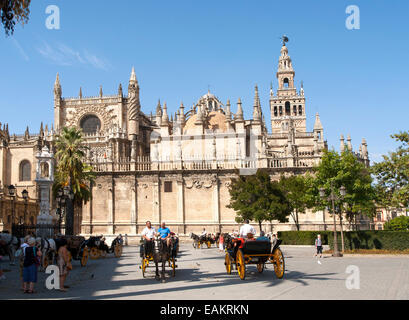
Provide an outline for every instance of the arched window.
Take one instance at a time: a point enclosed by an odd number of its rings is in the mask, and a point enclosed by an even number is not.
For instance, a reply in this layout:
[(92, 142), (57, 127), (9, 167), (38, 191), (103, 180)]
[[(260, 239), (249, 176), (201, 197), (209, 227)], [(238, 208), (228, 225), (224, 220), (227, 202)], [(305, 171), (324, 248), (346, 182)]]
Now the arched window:
[(25, 160), (20, 163), (19, 178), (19, 180), (23, 182), (24, 181), (31, 181), (31, 165), (29, 161), (27, 160)]
[(278, 117), (276, 116), (278, 116), (278, 111), (276, 105), (274, 108), (274, 116)]
[(289, 79), (288, 78), (284, 78), (283, 82), (284, 88), (288, 88), (289, 86)]
[(41, 164), (41, 168), (40, 166), (41, 172), (41, 178), (48, 178), (49, 176), (49, 167), (48, 163), (44, 162), (42, 163)]
[(279, 115), (282, 116), (283, 114), (282, 106), (279, 106)]
[(80, 125), (80, 126), (84, 133), (89, 134), (93, 134), (97, 133), (98, 129), (101, 128), (101, 122), (99, 118), (97, 116), (93, 115), (87, 115), (81, 120)]
[(303, 114), (303, 109), (301, 105), (299, 107), (299, 115), (302, 116)]
[(286, 116), (290, 116), (291, 114), (291, 107), (290, 102), (287, 101), (285, 104), (285, 110)]
[(297, 114), (297, 106), (294, 105), (293, 108), (293, 115), (296, 116)]

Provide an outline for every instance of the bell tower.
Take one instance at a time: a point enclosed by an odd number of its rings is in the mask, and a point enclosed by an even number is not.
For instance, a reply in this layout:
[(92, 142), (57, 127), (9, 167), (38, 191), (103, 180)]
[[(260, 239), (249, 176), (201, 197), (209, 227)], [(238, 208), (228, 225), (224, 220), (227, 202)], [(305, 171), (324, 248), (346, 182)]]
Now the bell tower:
[(284, 35), (283, 40), (283, 45), (281, 49), (281, 54), (279, 59), (278, 70), (276, 74), (278, 81), (278, 87), (276, 95), (274, 95), (274, 91), (271, 89), (270, 98), (270, 107), (272, 126), (272, 133), (287, 133), (290, 129), (290, 124), (292, 121), (295, 131), (302, 132), (306, 132), (306, 124), (305, 101), (303, 85), (301, 83), (301, 88), (298, 93), (294, 83), (295, 76), (295, 72), (293, 68), (292, 61), (288, 53), (288, 49), (285, 43), (289, 41)]

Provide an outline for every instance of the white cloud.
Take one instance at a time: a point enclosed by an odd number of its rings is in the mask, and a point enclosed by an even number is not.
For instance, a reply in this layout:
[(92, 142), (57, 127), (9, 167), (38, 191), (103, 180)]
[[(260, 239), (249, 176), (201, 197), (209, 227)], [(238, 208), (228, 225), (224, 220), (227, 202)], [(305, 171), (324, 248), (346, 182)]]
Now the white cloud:
[(25, 51), (20, 44), (14, 37), (13, 39), (12, 39), (15, 46), (18, 50), (21, 55), (25, 61), (29, 61), (29, 58)]
[(110, 69), (110, 65), (105, 59), (98, 57), (94, 54), (90, 53), (86, 50), (83, 50), (83, 53), (72, 48), (63, 43), (57, 44), (54, 48), (44, 40), (42, 46), (37, 48), (38, 53), (46, 59), (53, 63), (63, 66), (71, 66), (79, 64), (88, 65), (93, 67), (97, 69), (106, 70)]

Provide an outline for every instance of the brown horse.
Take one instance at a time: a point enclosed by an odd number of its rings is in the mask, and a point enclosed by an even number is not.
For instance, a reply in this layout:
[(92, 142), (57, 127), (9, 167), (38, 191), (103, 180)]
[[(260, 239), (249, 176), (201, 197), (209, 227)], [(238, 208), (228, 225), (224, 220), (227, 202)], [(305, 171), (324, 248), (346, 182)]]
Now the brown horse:
[[(173, 237), (169, 239), (171, 240), (168, 247), (166, 240), (163, 240), (159, 238), (156, 239), (157, 245), (154, 249), (153, 256), (154, 261), (156, 269), (156, 274), (155, 278), (159, 281), (160, 279), (164, 284), (165, 280), (165, 269), (166, 263), (171, 260), (169, 259), (175, 258), (176, 253), (174, 249), (175, 245), (175, 240)], [(159, 263), (162, 263), (161, 272), (161, 274), (159, 274)]]

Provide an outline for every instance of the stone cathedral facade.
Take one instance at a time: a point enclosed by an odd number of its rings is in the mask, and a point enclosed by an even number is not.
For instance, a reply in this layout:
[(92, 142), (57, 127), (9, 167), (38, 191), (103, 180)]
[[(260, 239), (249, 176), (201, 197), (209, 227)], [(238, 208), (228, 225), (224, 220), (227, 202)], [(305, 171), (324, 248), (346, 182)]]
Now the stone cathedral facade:
[[(54, 87), (54, 128), (46, 133), (43, 144), (52, 143), (53, 137), (61, 128), (74, 126), (83, 130), (88, 150), (86, 160), (97, 173), (97, 179), (91, 186), (93, 197), (76, 216), (77, 231), (83, 235), (96, 234), (112, 235), (122, 233), (131, 236), (139, 234), (149, 219), (155, 226), (164, 220), (173, 232), (183, 234), (200, 231), (204, 226), (208, 232), (230, 231), (238, 229), (233, 210), (226, 207), (229, 202), (229, 187), (233, 178), (240, 174), (254, 174), (258, 168), (268, 169), (273, 179), (279, 179), (281, 175), (303, 174), (319, 162), (327, 145), (319, 115), (315, 115), (313, 131), (307, 131), (306, 100), (304, 89), (295, 87), (295, 73), (287, 46), (283, 44), (277, 70), (278, 87), (275, 92), (272, 87), (269, 94), (269, 106), (272, 132), (268, 132), (259, 97), (259, 89), (254, 87), (254, 105), (244, 106), (239, 98), (234, 104), (230, 100), (223, 102), (209, 91), (190, 106), (180, 105), (176, 113), (170, 114), (166, 103), (158, 102), (155, 114), (145, 115), (139, 99), (140, 88), (133, 68), (125, 96), (121, 84), (116, 95), (104, 96), (101, 87), (99, 97), (82, 97), (82, 89), (76, 98), (63, 98), (60, 80), (58, 74)], [(332, 227), (329, 213), (317, 212), (308, 212), (300, 215), (301, 230), (323, 230)], [(272, 223), (267, 226), (267, 231), (290, 230), (296, 228), (291, 218), (287, 224)], [(364, 139), (356, 156), (369, 165), (367, 145)], [(244, 119), (243, 108), (252, 108), (252, 119)], [(351, 140), (348, 136), (347, 145), (352, 150)], [(346, 144), (341, 137), (341, 148)]]

